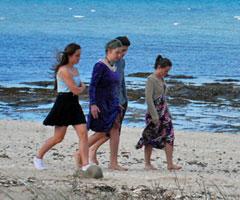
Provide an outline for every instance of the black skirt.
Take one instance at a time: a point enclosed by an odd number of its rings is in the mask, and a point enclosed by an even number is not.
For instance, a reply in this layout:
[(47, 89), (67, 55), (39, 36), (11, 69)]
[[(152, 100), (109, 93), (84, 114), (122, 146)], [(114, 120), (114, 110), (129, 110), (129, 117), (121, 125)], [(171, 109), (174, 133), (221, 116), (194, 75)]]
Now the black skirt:
[(58, 93), (58, 95), (54, 104), (51, 110), (44, 121), (43, 122), (44, 125), (55, 126), (64, 126), (82, 124), (86, 124), (86, 119), (79, 102), (78, 96), (74, 95), (74, 94), (70, 92), (68, 93)]

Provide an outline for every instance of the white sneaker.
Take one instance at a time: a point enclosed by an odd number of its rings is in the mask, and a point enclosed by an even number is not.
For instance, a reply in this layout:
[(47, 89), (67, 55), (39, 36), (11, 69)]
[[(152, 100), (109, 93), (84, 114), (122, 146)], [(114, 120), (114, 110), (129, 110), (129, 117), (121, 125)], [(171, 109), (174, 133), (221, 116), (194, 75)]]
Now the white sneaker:
[(34, 157), (33, 161), (35, 168), (39, 170), (43, 170), (47, 168), (46, 167), (44, 164), (43, 159), (40, 159), (36, 157)]
[(98, 165), (94, 162), (89, 162), (89, 165), (93, 166), (91, 165)]
[(82, 171), (87, 171), (87, 169), (91, 166), (93, 165), (91, 164), (87, 164), (89, 165), (82, 166), (81, 170), (82, 168)]

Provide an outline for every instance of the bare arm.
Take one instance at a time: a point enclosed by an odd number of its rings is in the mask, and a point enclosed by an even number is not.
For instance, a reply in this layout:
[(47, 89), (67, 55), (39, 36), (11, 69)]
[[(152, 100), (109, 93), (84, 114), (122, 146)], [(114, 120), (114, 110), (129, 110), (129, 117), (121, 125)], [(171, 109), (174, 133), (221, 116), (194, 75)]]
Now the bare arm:
[(145, 96), (148, 109), (149, 112), (152, 118), (153, 123), (155, 123), (156, 124), (159, 120), (158, 112), (157, 111), (154, 104), (153, 95), (154, 86), (152, 80), (148, 78), (146, 85), (145, 92)]

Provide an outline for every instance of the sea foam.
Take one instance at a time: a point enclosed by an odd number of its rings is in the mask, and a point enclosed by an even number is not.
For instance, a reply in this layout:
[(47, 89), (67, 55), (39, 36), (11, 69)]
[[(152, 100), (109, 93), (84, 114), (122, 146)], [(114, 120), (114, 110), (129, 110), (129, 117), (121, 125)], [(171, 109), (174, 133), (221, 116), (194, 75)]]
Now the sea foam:
[(86, 16), (79, 15), (75, 15), (72, 17), (76, 18), (80, 18), (78, 19), (83, 18)]
[(235, 19), (240, 20), (240, 16), (234, 16)]

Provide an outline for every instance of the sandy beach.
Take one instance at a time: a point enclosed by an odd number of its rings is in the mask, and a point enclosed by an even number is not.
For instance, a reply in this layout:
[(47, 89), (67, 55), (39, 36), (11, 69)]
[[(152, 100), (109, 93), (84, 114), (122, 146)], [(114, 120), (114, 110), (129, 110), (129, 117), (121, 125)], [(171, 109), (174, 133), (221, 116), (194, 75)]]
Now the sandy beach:
[[(107, 1), (18, 1), (0, 0), (0, 161), (0, 200), (99, 200), (217, 200), (240, 200), (240, 38), (240, 1), (194, 1), (190, 0), (176, 1), (139, 1), (133, 0)], [(73, 156), (79, 146), (79, 140), (73, 128), (69, 127), (65, 139), (49, 151), (44, 158), (47, 169), (40, 172), (33, 167), (33, 159), (42, 144), (54, 134), (54, 128), (43, 126), (42, 122), (52, 109), (58, 93), (70, 91), (79, 96), (79, 102), (85, 115), (89, 113), (89, 105), (96, 104), (101, 112), (102, 120), (97, 120), (97, 127), (115, 118), (114, 114), (118, 105), (116, 95), (119, 91), (119, 104), (129, 103), (124, 117), (119, 150), (119, 163), (129, 171), (112, 171), (108, 169), (109, 161), (109, 141), (101, 147), (97, 155), (104, 177), (100, 179), (86, 178), (81, 170), (76, 168)], [(164, 150), (153, 150), (152, 163), (158, 170), (144, 170), (144, 149), (137, 150), (135, 146), (141, 135), (145, 122), (146, 111), (150, 111), (152, 117), (156, 119), (150, 110), (148, 99), (154, 100), (165, 95), (172, 118), (175, 132), (174, 153), (174, 162), (183, 168), (178, 171), (168, 171)], [(62, 103), (53, 110), (63, 111), (63, 115), (58, 114), (54, 121), (61, 124), (70, 121), (80, 120), (85, 121), (82, 113), (74, 112), (80, 109), (76, 98), (69, 94), (64, 94)], [(155, 84), (147, 83), (152, 73), (156, 75)], [(101, 70), (99, 60), (104, 61), (106, 70)], [(87, 86), (84, 92), (80, 90), (81, 82)], [(56, 78), (58, 79), (57, 90), (53, 90)], [(58, 120), (59, 115), (67, 119)], [(71, 76), (74, 81), (67, 81)], [(106, 110), (109, 106), (114, 110)]]
[[(80, 194), (91, 199), (92, 195), (100, 189), (101, 195), (111, 193), (110, 199), (114, 199), (112, 195), (117, 194), (121, 194), (127, 191), (138, 199), (138, 195), (142, 196), (143, 192), (147, 193), (150, 188), (161, 188), (170, 191), (172, 199), (177, 199), (182, 196), (193, 195), (194, 199), (204, 199), (208, 194), (214, 199), (224, 199), (223, 196), (227, 197), (226, 199), (240, 199), (240, 149), (239, 145), (240, 141), (240, 135), (228, 134), (193, 133), (176, 131), (174, 160), (179, 164), (183, 166), (183, 170), (176, 172), (169, 172), (166, 168), (165, 155), (163, 150), (155, 150), (153, 153), (153, 163), (160, 169), (156, 171), (145, 171), (143, 168), (143, 150), (137, 150), (134, 148), (142, 129), (124, 127), (122, 132), (120, 149), (119, 153), (120, 157), (120, 163), (130, 170), (126, 172), (121, 172), (111, 171), (107, 169), (109, 157), (108, 142), (100, 150), (98, 156), (104, 172), (104, 178), (100, 180), (88, 179), (82, 177), (74, 176), (75, 168), (72, 154), (78, 146), (77, 137), (73, 129), (70, 127), (63, 143), (58, 145), (47, 154), (45, 159), (48, 169), (44, 171), (38, 171), (34, 169), (32, 161), (37, 149), (53, 132), (53, 127), (45, 127), (39, 123), (27, 121), (11, 121), (1, 120), (0, 125), (0, 199), (11, 199), (10, 196), (14, 199), (32, 199), (37, 193), (38, 199), (42, 198), (47, 199), (52, 192), (61, 191), (65, 195), (75, 194), (79, 191), (85, 190)], [(48, 197), (41, 196), (44, 192)]]

